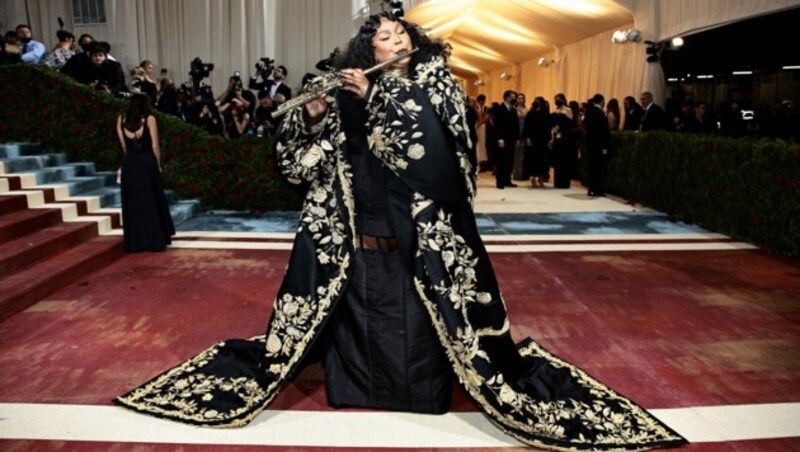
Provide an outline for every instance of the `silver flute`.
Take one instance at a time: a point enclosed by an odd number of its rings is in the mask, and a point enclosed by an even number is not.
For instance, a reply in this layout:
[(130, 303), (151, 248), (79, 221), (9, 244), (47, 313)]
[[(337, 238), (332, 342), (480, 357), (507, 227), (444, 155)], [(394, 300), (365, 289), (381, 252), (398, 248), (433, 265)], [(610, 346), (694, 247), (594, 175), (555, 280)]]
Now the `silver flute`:
[[(285, 102), (276, 109), (271, 116), (278, 117), (297, 107), (303, 106), (329, 92), (341, 87), (344, 83), (339, 71), (331, 71), (317, 77), (309, 83), (309, 88), (302, 94)], [(401, 53), (390, 59), (364, 70), (365, 75), (378, 71), (393, 64), (398, 61), (406, 58), (418, 50), (418, 47), (411, 50)]]

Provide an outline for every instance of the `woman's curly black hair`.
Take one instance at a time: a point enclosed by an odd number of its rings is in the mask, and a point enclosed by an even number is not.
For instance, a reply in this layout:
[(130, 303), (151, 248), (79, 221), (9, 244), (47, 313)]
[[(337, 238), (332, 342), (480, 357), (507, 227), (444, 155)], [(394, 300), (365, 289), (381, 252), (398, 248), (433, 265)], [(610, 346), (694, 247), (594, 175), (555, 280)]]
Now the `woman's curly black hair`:
[(334, 62), (334, 67), (338, 69), (349, 68), (359, 68), (364, 69), (377, 65), (373, 40), (382, 19), (400, 23), (409, 35), (413, 47), (420, 50), (412, 54), (409, 66), (409, 75), (413, 75), (415, 67), (420, 63), (429, 61), (436, 56), (441, 56), (446, 60), (450, 54), (450, 45), (439, 39), (431, 39), (419, 25), (410, 23), (388, 11), (384, 11), (370, 16), (360, 28), (359, 32), (349, 41), (347, 48)]

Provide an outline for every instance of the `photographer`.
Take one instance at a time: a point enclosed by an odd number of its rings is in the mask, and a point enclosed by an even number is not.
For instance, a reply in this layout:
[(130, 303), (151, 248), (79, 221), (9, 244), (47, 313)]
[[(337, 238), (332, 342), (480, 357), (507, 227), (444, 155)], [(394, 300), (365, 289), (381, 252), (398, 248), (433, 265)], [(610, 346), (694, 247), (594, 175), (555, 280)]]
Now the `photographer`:
[(224, 128), (228, 138), (232, 139), (236, 139), (252, 131), (249, 130), (251, 120), (251, 116), (248, 112), (248, 109), (241, 98), (235, 97), (229, 102), (223, 104), (219, 107), (219, 111), (223, 114)]
[(255, 64), (256, 70), (256, 75), (250, 77), (248, 85), (248, 89), (259, 92), (267, 88), (270, 83), (269, 77), (273, 71), (274, 67), (274, 60), (266, 57), (261, 59)]
[(197, 124), (205, 129), (209, 134), (223, 136), (224, 134), (224, 127), (223, 120), (220, 114), (220, 112), (215, 103), (204, 102), (200, 107), (200, 111), (197, 120)]
[(255, 107), (256, 101), (255, 95), (250, 91), (244, 89), (239, 71), (235, 71), (233, 76), (230, 77), (228, 86), (226, 89), (217, 99), (221, 106), (225, 105), (237, 100), (242, 108), (243, 107), (251, 116)]
[(258, 93), (258, 98), (259, 106), (255, 109), (253, 121), (253, 127), (257, 136), (272, 136), (276, 129), (277, 121), (271, 116), (275, 109), (272, 99), (266, 90), (263, 90)]
[(66, 65), (62, 68), (61, 72), (67, 74), (78, 82), (89, 86), (101, 91), (105, 91), (115, 95), (128, 91), (121, 65), (115, 61), (108, 60), (107, 56), (110, 50), (110, 44), (103, 42), (92, 42), (85, 55), (77, 55), (69, 60)]

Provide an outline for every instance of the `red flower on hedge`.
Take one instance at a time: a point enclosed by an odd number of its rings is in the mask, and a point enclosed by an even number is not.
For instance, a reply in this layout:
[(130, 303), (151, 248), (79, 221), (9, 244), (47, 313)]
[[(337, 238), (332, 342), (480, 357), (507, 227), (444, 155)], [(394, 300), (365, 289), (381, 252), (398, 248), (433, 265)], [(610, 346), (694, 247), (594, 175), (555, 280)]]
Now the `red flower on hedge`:
[(42, 115), (46, 117), (47, 116), (49, 116), (49, 112), (50, 113), (48, 108), (44, 108), (42, 111)]

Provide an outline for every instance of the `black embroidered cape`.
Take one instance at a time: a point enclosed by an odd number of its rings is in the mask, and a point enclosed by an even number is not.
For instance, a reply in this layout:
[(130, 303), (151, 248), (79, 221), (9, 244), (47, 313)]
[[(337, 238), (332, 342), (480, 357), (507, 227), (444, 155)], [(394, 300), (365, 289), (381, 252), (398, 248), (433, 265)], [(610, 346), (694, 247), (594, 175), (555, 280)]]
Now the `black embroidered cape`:
[[(465, 95), (440, 58), (418, 65), (412, 80), (382, 74), (371, 87), (367, 99), (370, 150), (405, 183), (402, 189), (389, 189), (390, 213), (403, 257), (414, 276), (414, 284), (462, 388), (491, 421), (508, 434), (528, 445), (560, 449), (637, 449), (680, 445), (686, 441), (643, 409), (528, 339), (516, 345), (511, 338), (506, 311), (488, 255), (478, 234), (471, 203), (475, 188), (474, 175), (464, 150), (471, 146), (465, 112)], [(137, 411), (182, 422), (213, 427), (236, 427), (246, 425), (275, 398), (286, 379), (293, 376), (345, 289), (354, 251), (354, 208), (350, 168), (344, 154), (344, 139), (335, 99), (329, 97), (330, 107), (320, 123), (308, 127), (299, 108), (283, 121), (276, 146), (281, 166), (289, 179), (310, 183), (286, 275), (278, 294), (266, 334), (247, 340), (229, 340), (218, 344), (117, 399), (117, 403)]]

